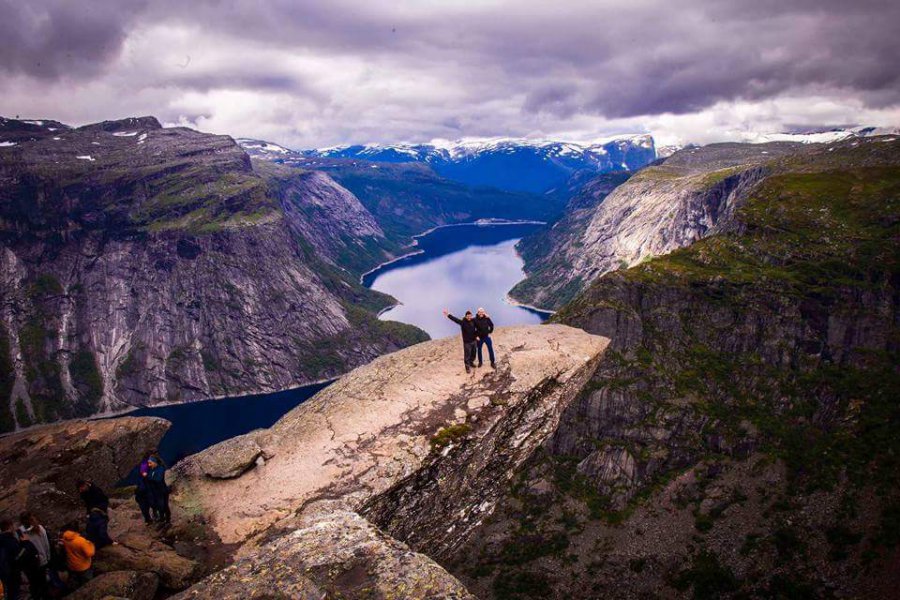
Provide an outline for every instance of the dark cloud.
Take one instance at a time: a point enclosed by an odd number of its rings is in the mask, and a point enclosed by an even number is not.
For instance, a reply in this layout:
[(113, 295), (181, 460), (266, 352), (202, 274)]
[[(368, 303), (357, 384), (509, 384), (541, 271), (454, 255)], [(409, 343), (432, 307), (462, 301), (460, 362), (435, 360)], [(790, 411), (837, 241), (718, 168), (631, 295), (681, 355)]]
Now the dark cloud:
[[(320, 127), (342, 132), (363, 131), (393, 139), (419, 130), (421, 135), (472, 135), (495, 128), (492, 133), (529, 133), (532, 128), (576, 128), (588, 118), (621, 120), (644, 116), (699, 113), (723, 102), (758, 102), (789, 96), (825, 96), (874, 109), (900, 105), (900, 34), (900, 2), (893, 0), (755, 0), (611, 2), (584, 1), (455, 3), (255, 0), (131, 1), (0, 0), (0, 82), (20, 87), (0, 109), (24, 113), (28, 107), (9, 105), (31, 95), (57, 94), (62, 107), (67, 85), (96, 82), (119, 94), (122, 103), (175, 120), (193, 115), (227, 113), (230, 107), (198, 106), (198, 96), (224, 90), (244, 90), (264, 95), (290, 95), (311, 103), (303, 114), (272, 106), (264, 114), (324, 120)], [(188, 32), (176, 42), (183, 55), (169, 56), (169, 43), (155, 41), (166, 32)], [(95, 106), (81, 110), (75, 102), (65, 107), (74, 116), (94, 114)], [(310, 124), (295, 123), (297, 135), (315, 136)], [(148, 35), (154, 43), (140, 43)]]

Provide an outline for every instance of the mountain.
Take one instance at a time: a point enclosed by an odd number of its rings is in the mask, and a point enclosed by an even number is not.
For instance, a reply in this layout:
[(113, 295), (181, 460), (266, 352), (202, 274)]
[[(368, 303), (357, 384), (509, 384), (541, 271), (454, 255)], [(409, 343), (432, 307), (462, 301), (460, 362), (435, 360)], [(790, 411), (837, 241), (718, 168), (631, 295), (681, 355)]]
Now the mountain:
[(624, 267), (628, 267), (688, 245), (717, 231), (720, 221), (727, 220), (734, 210), (769, 172), (771, 163), (778, 157), (827, 150), (824, 146), (784, 142), (761, 144), (728, 143), (686, 148), (638, 172), (621, 185), (612, 190), (602, 178), (573, 198), (573, 206), (552, 229), (522, 240), (517, 247), (525, 260), (526, 279), (512, 290), (512, 297), (528, 304), (551, 309), (560, 308), (600, 275)]
[(440, 176), (472, 186), (489, 186), (505, 190), (542, 194), (565, 183), (572, 175), (580, 171), (601, 172), (637, 169), (656, 159), (653, 138), (649, 135), (630, 135), (592, 144), (514, 139), (500, 139), (480, 141), (464, 141), (440, 145), (429, 144), (363, 145), (343, 146), (307, 151), (305, 155), (317, 157), (359, 159), (377, 162), (400, 163), (423, 163), (428, 165)]
[(378, 321), (374, 314), (393, 299), (358, 286), (358, 274), (391, 257), (397, 243), (389, 241), (377, 222), (352, 194), (326, 175), (275, 164), (256, 165), (230, 137), (205, 134), (183, 128), (164, 128), (151, 116), (71, 128), (55, 122), (0, 120), (0, 302), (0, 388), (2, 429), (153, 404), (280, 389), (332, 376), (385, 352), (425, 338), (423, 333), (409, 326)]
[(439, 175), (429, 164), (417, 162), (375, 162), (360, 159), (313, 157), (294, 151), (281, 152), (281, 146), (258, 140), (239, 140), (245, 150), (258, 162), (280, 164), (319, 171), (327, 174), (353, 193), (380, 224), (389, 239), (408, 240), (413, 236), (436, 226), (487, 219), (550, 221), (560, 216), (568, 195), (552, 193), (539, 195), (525, 192), (507, 191), (492, 187), (467, 185)]

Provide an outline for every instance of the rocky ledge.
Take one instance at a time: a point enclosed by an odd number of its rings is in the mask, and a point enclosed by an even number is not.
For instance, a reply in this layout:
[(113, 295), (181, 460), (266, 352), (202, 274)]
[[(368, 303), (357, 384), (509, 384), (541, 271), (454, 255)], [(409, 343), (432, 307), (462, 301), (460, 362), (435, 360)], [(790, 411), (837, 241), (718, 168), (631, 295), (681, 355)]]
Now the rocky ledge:
[[(383, 513), (424, 481), (452, 485), (463, 496), (443, 496), (433, 511), (410, 511), (411, 523), (444, 529), (452, 512), (454, 526), (439, 539), (442, 546), (457, 546), (489, 514), (508, 475), (533, 454), (555, 428), (562, 410), (575, 398), (608, 344), (608, 339), (563, 325), (546, 326), (499, 328), (493, 336), (499, 359), (496, 371), (484, 367), (469, 375), (463, 370), (460, 342), (456, 337), (424, 343), (382, 357), (344, 377), (283, 417), (269, 430), (259, 430), (212, 447), (183, 461), (175, 469), (178, 490), (173, 500), (188, 513), (201, 515), (224, 542), (240, 545), (237, 563), (188, 590), (184, 597), (205, 597), (259, 572), (292, 589), (291, 597), (320, 597), (322, 592), (347, 593), (358, 584), (386, 590), (416, 590), (414, 597), (467, 598), (467, 591), (428, 557), (413, 552), (359, 515), (364, 513), (373, 523), (389, 525)], [(426, 507), (436, 497), (424, 489), (416, 509)]]

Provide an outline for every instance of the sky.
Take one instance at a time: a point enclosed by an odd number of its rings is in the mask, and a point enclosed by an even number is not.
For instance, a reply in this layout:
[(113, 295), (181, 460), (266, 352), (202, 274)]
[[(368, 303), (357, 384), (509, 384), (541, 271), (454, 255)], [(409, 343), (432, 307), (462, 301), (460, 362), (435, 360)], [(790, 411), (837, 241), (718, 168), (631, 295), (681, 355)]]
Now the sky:
[(900, 126), (900, 2), (893, 0), (634, 0), (627, 1), (435, 0), (354, 1), (147, 0), (0, 0), (0, 116), (55, 119), (75, 125), (130, 116), (155, 115), (166, 125), (179, 124), (210, 132), (263, 139), (299, 149), (350, 143), (421, 142), (497, 136), (587, 141), (620, 133), (653, 133), (658, 145), (747, 139), (754, 134), (847, 125)]

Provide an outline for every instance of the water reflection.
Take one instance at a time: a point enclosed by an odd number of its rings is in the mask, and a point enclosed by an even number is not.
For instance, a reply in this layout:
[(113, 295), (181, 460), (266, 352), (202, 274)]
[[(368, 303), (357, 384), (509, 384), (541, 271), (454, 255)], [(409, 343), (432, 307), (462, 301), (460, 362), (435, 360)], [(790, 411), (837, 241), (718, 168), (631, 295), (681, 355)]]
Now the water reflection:
[(424, 329), (433, 339), (458, 334), (458, 327), (444, 317), (441, 311), (445, 307), (461, 317), (466, 309), (474, 310), (480, 306), (485, 308), (497, 326), (540, 323), (546, 318), (546, 314), (505, 302), (506, 293), (524, 277), (521, 260), (515, 252), (514, 245), (523, 235), (534, 231), (539, 225), (517, 225), (463, 226), (438, 229), (420, 239), (419, 244), (422, 253), (384, 267), (368, 277), (366, 281), (372, 288), (392, 295), (402, 303), (382, 314), (382, 318), (410, 323)]

